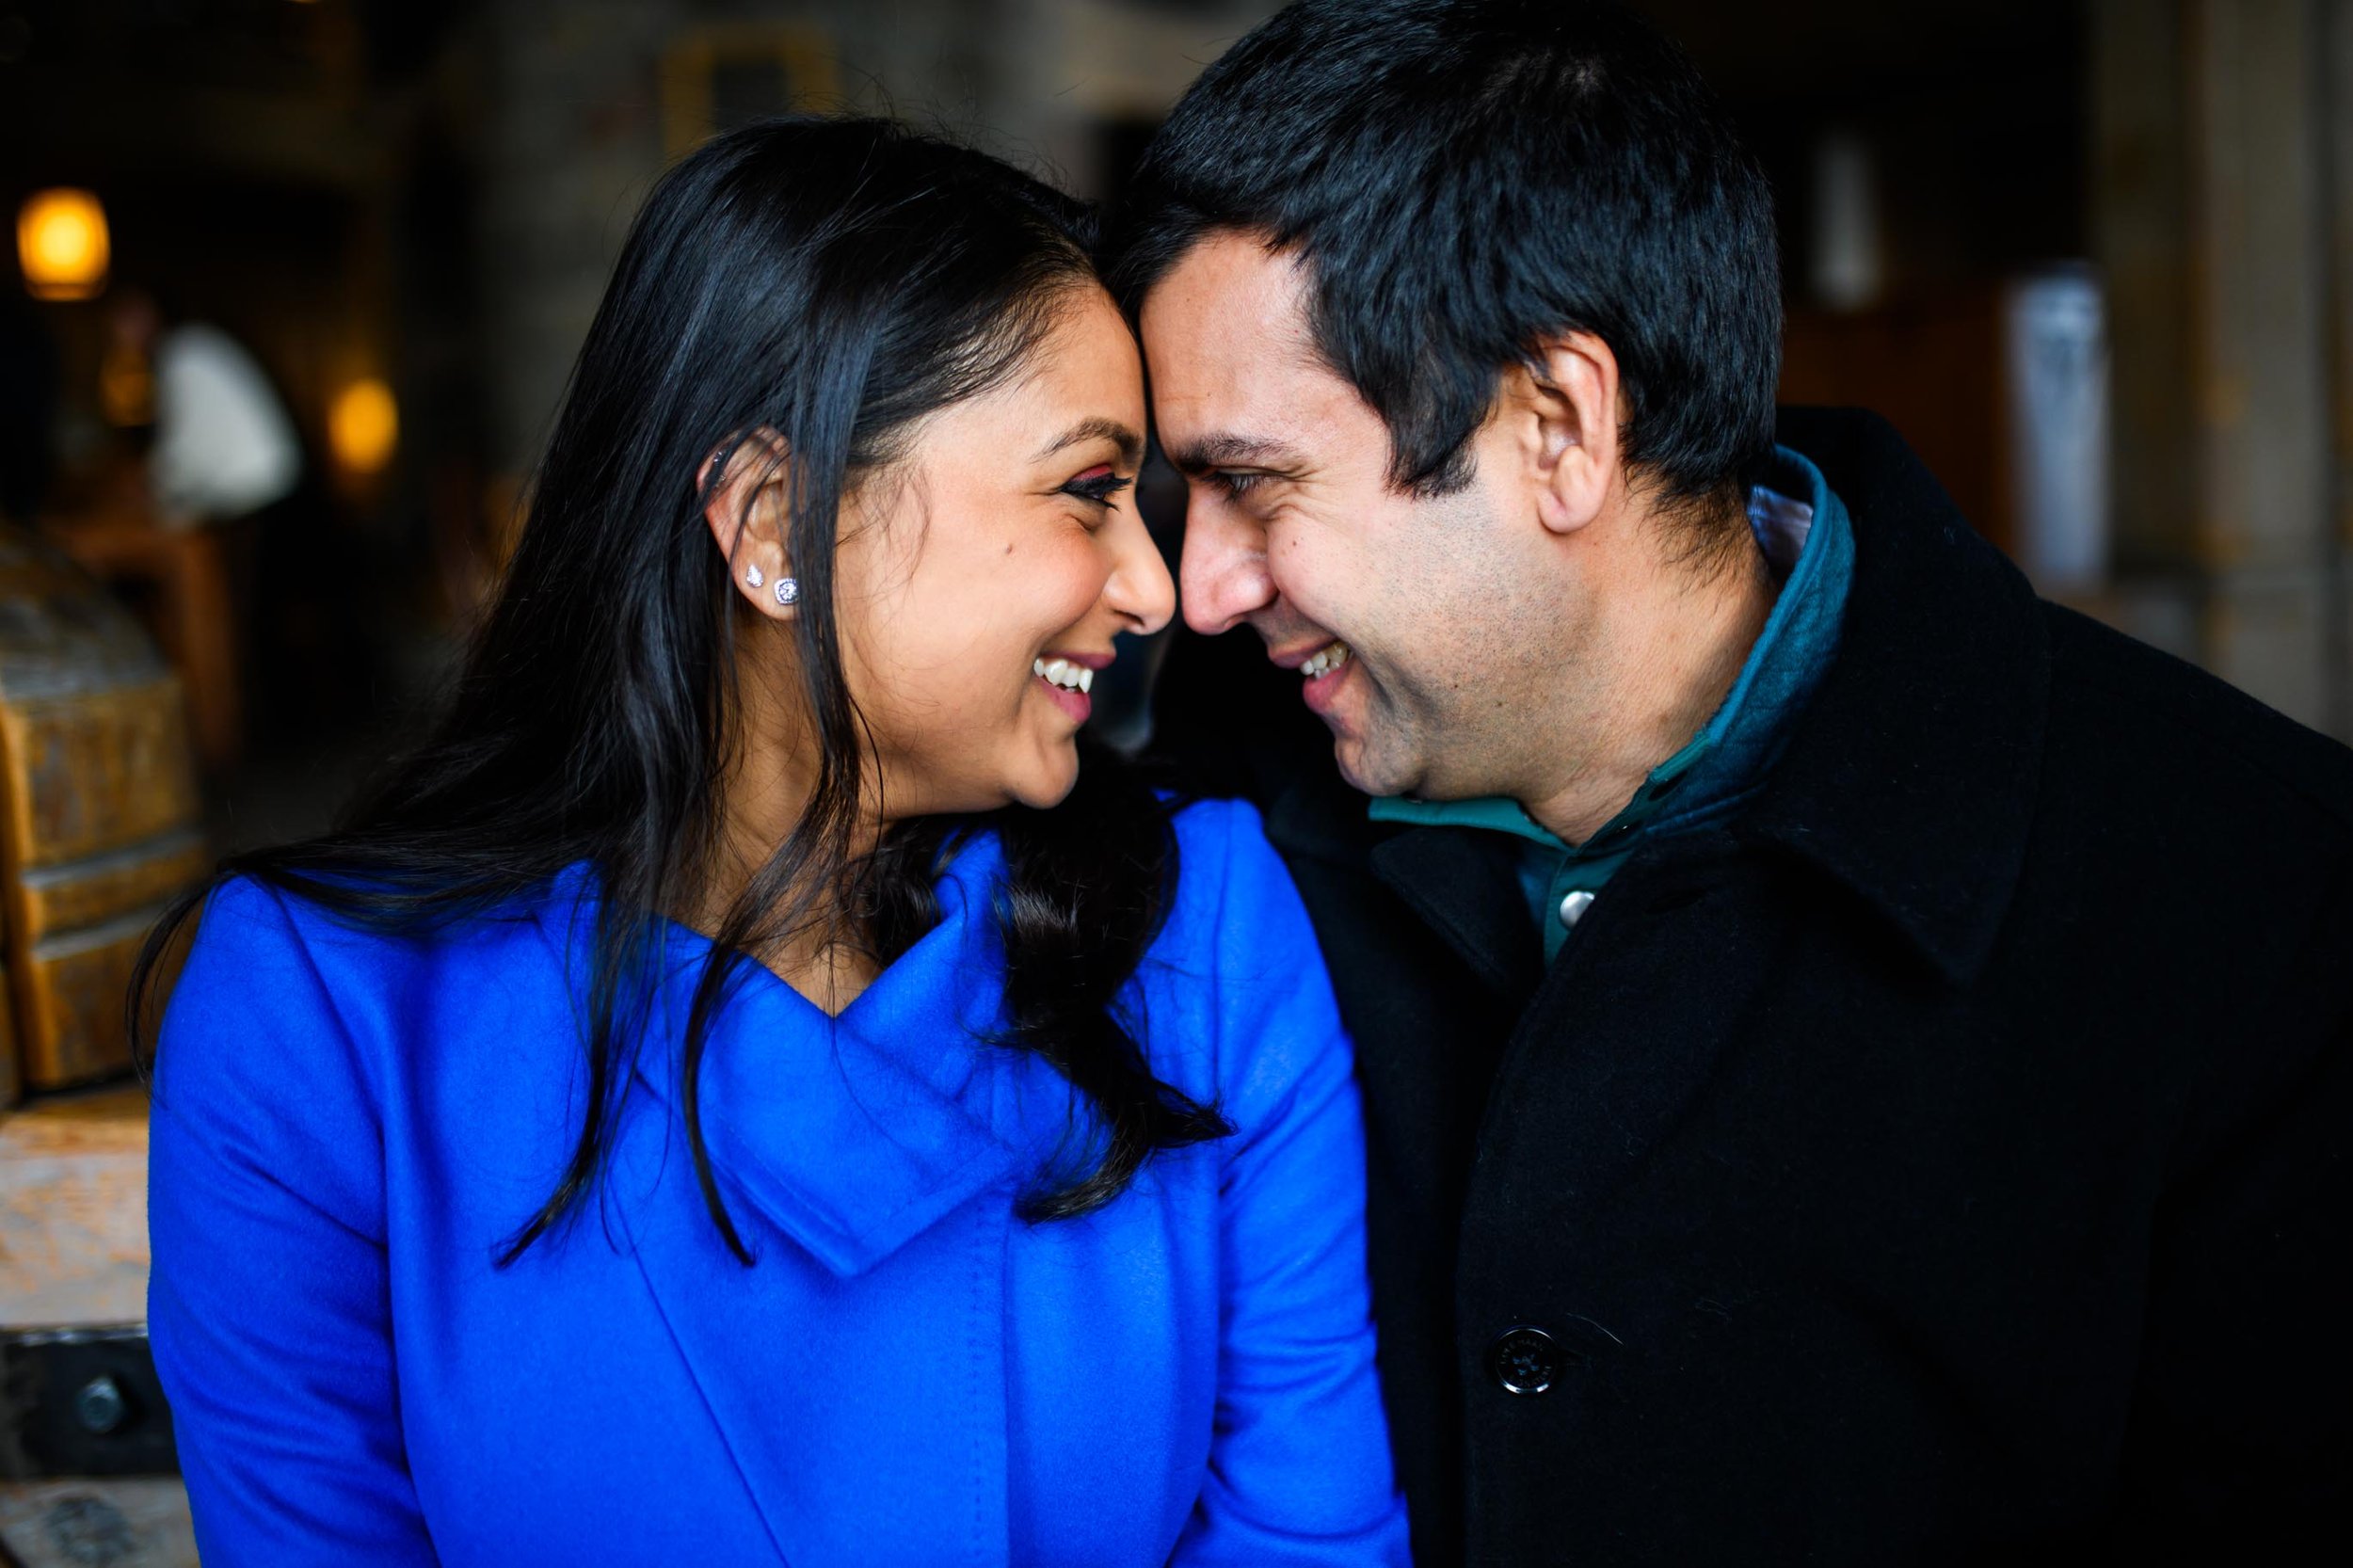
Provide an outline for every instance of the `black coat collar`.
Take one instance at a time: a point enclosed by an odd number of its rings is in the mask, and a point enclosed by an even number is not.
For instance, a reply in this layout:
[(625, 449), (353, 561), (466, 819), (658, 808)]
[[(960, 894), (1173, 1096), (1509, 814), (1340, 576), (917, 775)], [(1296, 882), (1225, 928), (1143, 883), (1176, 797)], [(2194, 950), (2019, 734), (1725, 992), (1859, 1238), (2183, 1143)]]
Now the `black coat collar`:
[(1856, 550), (1854, 579), (1838, 653), (1741, 831), (1748, 840), (1778, 845), (1846, 885), (1892, 923), (1951, 982), (1974, 977), (1991, 950), (2020, 875), (2038, 785), (2048, 696), (2050, 655), (2043, 615), (2023, 575), (1974, 532), (1941, 488), (1886, 423), (1860, 410), (1783, 409), (1777, 437), (1817, 463), (1853, 518)]
[(1516, 870), (1520, 840), (1482, 827), (1418, 826), (1387, 831), (1369, 855), (1374, 874), (1437, 933), (1486, 985), (1500, 996), (1523, 1000), (1542, 977), (1542, 940), (1532, 925)]

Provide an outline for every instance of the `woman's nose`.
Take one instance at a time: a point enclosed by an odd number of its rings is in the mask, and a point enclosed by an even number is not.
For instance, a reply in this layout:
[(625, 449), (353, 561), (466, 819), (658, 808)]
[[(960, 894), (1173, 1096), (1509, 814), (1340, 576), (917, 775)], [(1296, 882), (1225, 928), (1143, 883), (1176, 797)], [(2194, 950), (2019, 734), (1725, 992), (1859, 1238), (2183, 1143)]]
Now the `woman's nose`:
[(1163, 629), (1173, 617), (1176, 587), (1158, 548), (1139, 517), (1131, 510), (1123, 510), (1111, 524), (1114, 564), (1104, 591), (1105, 601), (1124, 619), (1126, 630), (1147, 635)]

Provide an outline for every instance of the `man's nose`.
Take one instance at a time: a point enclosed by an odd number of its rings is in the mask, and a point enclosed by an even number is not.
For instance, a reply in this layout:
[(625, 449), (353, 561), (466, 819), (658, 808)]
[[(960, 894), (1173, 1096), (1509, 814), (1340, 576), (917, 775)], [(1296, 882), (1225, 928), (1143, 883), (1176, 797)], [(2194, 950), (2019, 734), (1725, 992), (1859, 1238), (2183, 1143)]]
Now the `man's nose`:
[(1222, 506), (1194, 504), (1189, 508), (1180, 562), (1182, 612), (1189, 628), (1205, 634), (1220, 634), (1274, 600), (1274, 588), (1268, 567), (1264, 531)]

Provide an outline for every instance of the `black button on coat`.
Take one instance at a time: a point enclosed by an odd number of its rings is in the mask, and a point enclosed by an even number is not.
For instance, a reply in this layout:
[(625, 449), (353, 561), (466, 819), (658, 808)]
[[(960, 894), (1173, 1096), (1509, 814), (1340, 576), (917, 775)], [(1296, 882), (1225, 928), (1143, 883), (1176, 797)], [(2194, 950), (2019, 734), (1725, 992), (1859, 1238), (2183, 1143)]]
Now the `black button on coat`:
[[(1369, 1129), (1373, 1264), (1385, 1389), (1422, 1564), (1890, 1563), (2247, 1554), (2292, 1541), (2286, 1560), (2344, 1560), (2353, 1530), (2353, 1368), (2347, 1144), (2353, 1142), (2353, 755), (2199, 672), (2035, 597), (1881, 421), (1853, 412), (1785, 410), (1780, 439), (1816, 461), (1852, 512), (1857, 565), (1840, 651), (1759, 797), (1725, 827), (1642, 845), (1547, 968), (1500, 834), (1371, 824), (1332, 767), (1328, 738), (1247, 633), (1177, 648), (1163, 693), (1164, 749), (1260, 805), (1313, 914), (1359, 1053)], [(1508, 1358), (1501, 1346), (1527, 1327), (1551, 1336), (1545, 1356)], [(1505, 1384), (1539, 1358), (1549, 1386), (1533, 1398)]]
[(1535, 1397), (1548, 1392), (1560, 1375), (1561, 1363), (1552, 1336), (1540, 1329), (1525, 1325), (1509, 1330), (1497, 1338), (1490, 1355), (1497, 1383), (1508, 1393)]

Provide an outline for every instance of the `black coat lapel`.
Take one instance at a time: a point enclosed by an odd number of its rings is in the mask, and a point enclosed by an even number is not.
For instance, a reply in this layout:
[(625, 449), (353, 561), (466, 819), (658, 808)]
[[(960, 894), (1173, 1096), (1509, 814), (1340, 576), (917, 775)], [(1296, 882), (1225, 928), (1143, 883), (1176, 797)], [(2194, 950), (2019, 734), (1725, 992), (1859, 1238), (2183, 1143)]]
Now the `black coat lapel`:
[(1770, 874), (1753, 860), (1733, 861), (1725, 840), (1705, 836), (1679, 842), (1672, 861), (1640, 856), (1602, 892), (1527, 1009), (1493, 1086), (1480, 1144), (1480, 1169), (1506, 1184), (1528, 1183), (1527, 1191), (1479, 1192), (1473, 1213), (1526, 1215), (1600, 1202), (1632, 1176), (1706, 1093), (1721, 1055), (1765, 991), (1789, 924), (1776, 905)]
[(1475, 828), (1415, 827), (1399, 833), (1372, 848), (1373, 872), (1497, 994), (1522, 998), (1535, 985), (1542, 970), (1542, 948), (1517, 875), (1518, 841), (1503, 834)]

